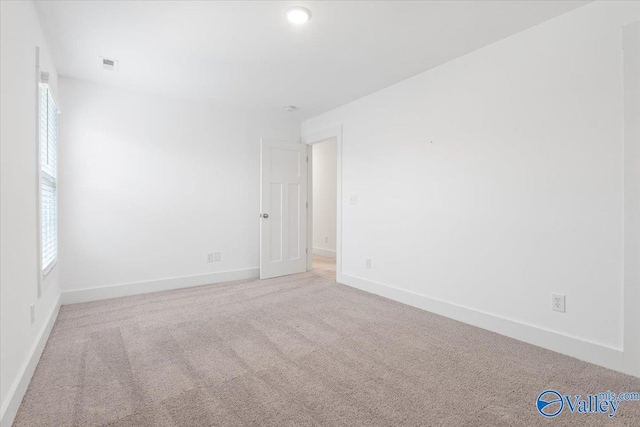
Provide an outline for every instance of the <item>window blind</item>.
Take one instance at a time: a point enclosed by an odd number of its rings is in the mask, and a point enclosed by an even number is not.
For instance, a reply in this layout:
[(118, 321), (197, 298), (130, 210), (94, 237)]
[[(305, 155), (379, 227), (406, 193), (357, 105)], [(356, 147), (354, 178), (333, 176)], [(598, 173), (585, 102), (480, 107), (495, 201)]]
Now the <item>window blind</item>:
[(41, 252), (42, 268), (46, 272), (52, 267), (57, 257), (57, 147), (58, 125), (58, 108), (48, 85), (44, 84), (41, 86), (40, 103), (40, 172), (41, 180), (40, 184), (41, 234)]

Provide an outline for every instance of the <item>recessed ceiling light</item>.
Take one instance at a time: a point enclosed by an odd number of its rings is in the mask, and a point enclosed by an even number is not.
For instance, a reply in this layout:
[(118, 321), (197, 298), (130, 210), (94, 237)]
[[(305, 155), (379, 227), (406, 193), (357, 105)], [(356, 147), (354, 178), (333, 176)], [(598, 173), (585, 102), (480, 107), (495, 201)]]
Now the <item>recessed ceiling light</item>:
[(302, 24), (308, 21), (311, 17), (311, 13), (308, 9), (299, 6), (295, 6), (288, 9), (286, 14), (289, 21), (295, 24)]
[(298, 110), (299, 108), (299, 107), (292, 105), (288, 105), (282, 108), (288, 112), (292, 112)]

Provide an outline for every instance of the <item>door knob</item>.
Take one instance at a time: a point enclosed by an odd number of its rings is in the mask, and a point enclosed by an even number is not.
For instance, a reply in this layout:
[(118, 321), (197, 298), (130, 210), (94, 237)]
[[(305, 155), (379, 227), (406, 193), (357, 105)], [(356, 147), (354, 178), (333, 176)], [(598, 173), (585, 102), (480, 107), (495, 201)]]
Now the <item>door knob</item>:
[(260, 216), (263, 216), (261, 217), (267, 219), (269, 216), (267, 213), (264, 213)]

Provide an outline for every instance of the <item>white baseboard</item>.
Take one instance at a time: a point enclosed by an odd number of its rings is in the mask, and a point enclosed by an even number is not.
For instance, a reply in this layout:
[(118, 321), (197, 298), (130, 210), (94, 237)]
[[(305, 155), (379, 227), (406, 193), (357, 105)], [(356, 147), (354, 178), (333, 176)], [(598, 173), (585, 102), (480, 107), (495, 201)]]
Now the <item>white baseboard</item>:
[(259, 278), (259, 268), (249, 268), (251, 269), (234, 270), (182, 277), (155, 280), (113, 285), (101, 287), (67, 291), (62, 292), (62, 304), (72, 304), (148, 293), (169, 290), (212, 284), (229, 281)]
[(336, 259), (336, 252), (335, 250), (331, 250), (320, 248), (314, 247), (312, 251), (314, 255), (315, 254), (320, 255)]
[(633, 375), (635, 374), (625, 369), (623, 350), (602, 345), (516, 321), (415, 293), (380, 283), (371, 281), (346, 274), (342, 274), (338, 281), (343, 284), (399, 302), (459, 321), (550, 350), (611, 369)]
[(12, 425), (21, 403), (35, 371), (52, 329), (59, 312), (61, 304), (61, 299), (59, 295), (56, 303), (50, 313), (28, 355), (28, 356), (21, 369), (18, 378), (9, 391), (7, 399), (0, 412), (0, 427), (9, 427)]

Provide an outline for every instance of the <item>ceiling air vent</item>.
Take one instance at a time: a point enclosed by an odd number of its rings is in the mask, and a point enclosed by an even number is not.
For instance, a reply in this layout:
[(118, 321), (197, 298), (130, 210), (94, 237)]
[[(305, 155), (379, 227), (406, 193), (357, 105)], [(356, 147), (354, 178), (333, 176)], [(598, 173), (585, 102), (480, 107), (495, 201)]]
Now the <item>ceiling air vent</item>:
[(102, 59), (102, 63), (103, 69), (111, 71), (117, 71), (118, 63), (118, 61), (116, 60), (105, 58), (100, 58)]
[(299, 107), (292, 105), (288, 105), (282, 108), (288, 112), (292, 112), (298, 110), (299, 108)]

